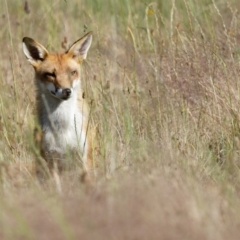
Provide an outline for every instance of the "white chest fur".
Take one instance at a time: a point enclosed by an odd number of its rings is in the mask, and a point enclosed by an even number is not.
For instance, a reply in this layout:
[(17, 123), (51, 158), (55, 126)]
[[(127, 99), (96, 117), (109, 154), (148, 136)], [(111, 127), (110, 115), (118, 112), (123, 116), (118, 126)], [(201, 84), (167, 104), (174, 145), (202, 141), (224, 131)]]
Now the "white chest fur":
[(84, 128), (84, 123), (86, 116), (83, 115), (83, 113), (79, 107), (77, 99), (77, 95), (73, 95), (70, 99), (61, 101), (53, 97), (46, 94), (41, 94), (41, 98), (42, 112), (39, 120), (42, 127), (43, 133), (43, 142), (42, 142), (44, 150), (49, 152), (54, 151), (63, 154), (65, 153), (67, 149), (78, 149), (83, 151), (85, 145), (86, 137), (86, 131)]

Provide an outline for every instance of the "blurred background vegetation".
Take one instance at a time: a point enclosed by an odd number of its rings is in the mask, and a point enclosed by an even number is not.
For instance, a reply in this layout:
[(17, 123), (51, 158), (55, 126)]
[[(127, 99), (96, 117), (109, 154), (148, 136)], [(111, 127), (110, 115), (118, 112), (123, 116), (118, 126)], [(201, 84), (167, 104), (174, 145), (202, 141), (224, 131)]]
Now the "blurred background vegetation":
[[(240, 148), (239, 123), (240, 90), (239, 85), (240, 2), (236, 0), (198, 0), (144, 1), (116, 0), (100, 1), (79, 0), (27, 1), (0, 0), (0, 191), (0, 239), (191, 239), (239, 239), (240, 194), (239, 155)], [(27, 36), (33, 38), (45, 46), (51, 51), (64, 51), (75, 41), (89, 31), (93, 31), (93, 43), (86, 60), (82, 67), (83, 74), (82, 78), (84, 91), (91, 107), (91, 120), (97, 131), (97, 135), (100, 145), (96, 152), (95, 160), (97, 172), (96, 183), (89, 189), (79, 178), (80, 169), (62, 174), (61, 179), (63, 192), (60, 196), (52, 178), (41, 184), (38, 182), (34, 172), (34, 162), (39, 156), (38, 149), (34, 143), (33, 131), (36, 126), (35, 113), (35, 102), (34, 73), (22, 53), (22, 37)]]

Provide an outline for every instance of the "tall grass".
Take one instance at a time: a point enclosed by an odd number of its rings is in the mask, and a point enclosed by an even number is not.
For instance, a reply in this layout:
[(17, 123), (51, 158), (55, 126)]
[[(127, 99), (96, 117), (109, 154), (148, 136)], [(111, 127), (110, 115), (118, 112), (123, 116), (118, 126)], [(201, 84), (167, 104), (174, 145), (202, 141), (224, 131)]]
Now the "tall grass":
[[(0, 20), (0, 89), (0, 239), (91, 239), (224, 239), (228, 238), (239, 239), (238, 231), (240, 206), (239, 197), (239, 188), (240, 178), (239, 171), (240, 131), (239, 118), (240, 95), (239, 88), (239, 15), (240, 5), (239, 1), (207, 0), (202, 1), (190, 0), (180, 0), (147, 2), (143, 1), (77, 1), (59, 0), (21, 1), (5, 0), (0, 2), (1, 15)], [(82, 67), (82, 80), (85, 93), (91, 107), (91, 121), (96, 130), (99, 145), (95, 155), (97, 174), (96, 183), (90, 188), (79, 179), (79, 169), (64, 172), (60, 177), (63, 193), (60, 197), (52, 178), (41, 184), (37, 180), (34, 171), (34, 163), (39, 157), (38, 149), (34, 143), (33, 131), (36, 126), (35, 113), (35, 94), (33, 78), (33, 71), (22, 54), (21, 41), (24, 36), (32, 37), (52, 51), (63, 50), (89, 30), (94, 31), (94, 40), (86, 61)]]

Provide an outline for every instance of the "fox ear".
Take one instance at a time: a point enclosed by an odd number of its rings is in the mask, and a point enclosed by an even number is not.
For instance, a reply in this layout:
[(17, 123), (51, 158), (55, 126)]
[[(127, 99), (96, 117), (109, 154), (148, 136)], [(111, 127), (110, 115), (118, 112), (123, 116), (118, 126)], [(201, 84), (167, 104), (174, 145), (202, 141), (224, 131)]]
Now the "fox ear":
[(24, 37), (23, 40), (23, 51), (29, 62), (35, 67), (38, 61), (43, 61), (46, 57), (48, 55), (48, 51), (40, 44), (38, 43), (34, 40), (30, 38), (26, 37)]
[(82, 61), (80, 60), (86, 59), (88, 50), (89, 50), (92, 40), (92, 32), (89, 32), (80, 39), (78, 40), (74, 43), (72, 45), (67, 52), (68, 54), (72, 55), (72, 57), (77, 59), (77, 61)]

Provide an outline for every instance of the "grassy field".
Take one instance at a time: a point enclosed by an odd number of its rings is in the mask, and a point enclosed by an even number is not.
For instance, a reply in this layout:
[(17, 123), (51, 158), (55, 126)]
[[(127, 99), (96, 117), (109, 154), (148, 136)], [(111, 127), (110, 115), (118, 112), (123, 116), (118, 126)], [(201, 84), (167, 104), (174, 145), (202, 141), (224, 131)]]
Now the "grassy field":
[[(0, 170), (0, 240), (33, 239), (112, 239), (116, 240), (151, 239), (240, 239), (240, 95), (240, 2), (236, 0), (178, 0), (150, 2), (146, 1), (114, 0), (52, 0), (26, 1), (0, 0)], [(38, 149), (35, 145), (33, 132), (37, 125), (35, 117), (35, 92), (32, 67), (28, 64), (22, 52), (22, 37), (27, 36), (32, 37), (52, 51), (62, 51), (88, 31), (93, 31), (93, 43), (82, 69), (83, 74), (82, 79), (85, 93), (91, 107), (91, 120), (97, 131), (97, 137), (100, 146), (96, 153), (95, 162), (97, 172), (96, 183), (90, 187), (80, 180), (81, 166), (60, 175), (62, 194), (58, 193), (56, 185), (52, 177), (40, 184), (35, 176), (34, 165), (39, 156)]]

